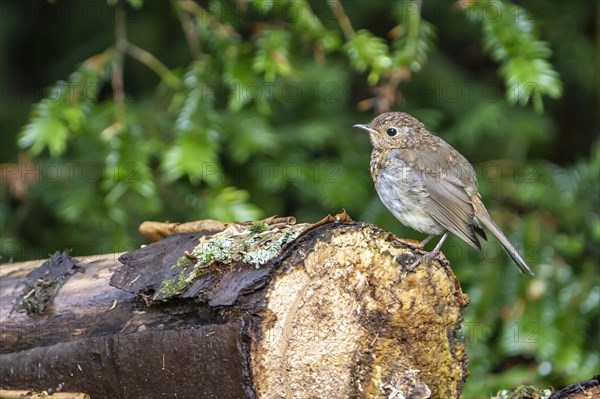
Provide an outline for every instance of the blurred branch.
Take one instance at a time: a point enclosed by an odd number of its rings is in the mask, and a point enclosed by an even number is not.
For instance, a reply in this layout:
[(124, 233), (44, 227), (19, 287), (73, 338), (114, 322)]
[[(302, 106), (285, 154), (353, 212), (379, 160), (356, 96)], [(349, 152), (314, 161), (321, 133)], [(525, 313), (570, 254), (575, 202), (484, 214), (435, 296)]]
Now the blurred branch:
[(112, 70), (112, 81), (113, 99), (115, 103), (115, 115), (117, 123), (122, 123), (125, 119), (124, 96), (123, 60), (127, 47), (127, 42), (125, 16), (125, 9), (122, 1), (119, 1), (116, 8), (115, 15), (115, 33), (116, 45), (115, 43), (116, 53)]
[(202, 53), (199, 42), (198, 37), (198, 31), (196, 25), (188, 12), (184, 12), (183, 8), (179, 7), (176, 7), (179, 20), (181, 24), (188, 45), (193, 56), (194, 60), (198, 61), (202, 57)]
[(191, 0), (179, 0), (175, 2), (175, 3), (178, 8), (184, 10), (189, 13), (195, 16), (199, 21), (206, 22), (215, 29), (216, 32), (225, 36), (232, 36), (235, 34), (235, 30), (230, 26), (219, 22), (218, 19), (208, 12), (198, 4)]
[(350, 39), (355, 33), (350, 21), (343, 8), (339, 0), (328, 1), (328, 4), (337, 19), (346, 39)]
[(129, 43), (127, 45), (127, 53), (131, 56), (151, 69), (169, 86), (176, 89), (179, 85), (179, 79), (159, 60), (155, 56), (149, 52), (133, 44)]
[[(126, 53), (130, 55), (153, 70), (169, 87), (176, 88), (179, 86), (179, 79), (159, 60), (154, 55), (143, 49), (133, 44), (128, 42), (127, 38), (125, 9), (122, 1), (118, 1), (116, 9), (115, 18), (116, 57), (113, 63), (112, 80), (113, 97), (116, 107), (116, 115), (117, 123), (122, 123), (125, 119), (125, 109), (124, 100), (125, 94), (124, 87), (123, 66), (124, 56)], [(193, 41), (188, 38), (188, 29), (185, 29), (184, 19), (181, 20), (192, 51), (195, 59), (199, 56), (199, 48), (195, 49), (191, 46)], [(191, 19), (189, 25), (193, 27)]]

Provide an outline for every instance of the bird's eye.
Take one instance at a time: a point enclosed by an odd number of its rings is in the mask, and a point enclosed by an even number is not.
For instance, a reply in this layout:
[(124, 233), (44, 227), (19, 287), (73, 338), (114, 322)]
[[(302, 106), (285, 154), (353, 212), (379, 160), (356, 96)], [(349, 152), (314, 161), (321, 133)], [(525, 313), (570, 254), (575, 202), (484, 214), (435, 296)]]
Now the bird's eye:
[(388, 136), (394, 137), (392, 136), (394, 136), (398, 133), (396, 128), (388, 128), (386, 132)]

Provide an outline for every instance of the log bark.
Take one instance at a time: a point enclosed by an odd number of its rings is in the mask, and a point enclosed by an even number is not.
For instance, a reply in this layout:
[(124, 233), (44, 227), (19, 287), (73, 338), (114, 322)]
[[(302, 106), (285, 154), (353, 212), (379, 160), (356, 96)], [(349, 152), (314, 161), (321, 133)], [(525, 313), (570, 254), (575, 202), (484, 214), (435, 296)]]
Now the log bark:
[(421, 252), (415, 243), (402, 240), (374, 226), (332, 217), (314, 225), (230, 225), (223, 232), (177, 234), (120, 257), (122, 265), (113, 254), (77, 261), (77, 272), (70, 274), (42, 314), (18, 312), (14, 305), (22, 299), (27, 274), (39, 267), (39, 261), (0, 267), (0, 354), (0, 388), (42, 390), (61, 386), (64, 390), (109, 398), (177, 397), (182, 398), (380, 398), (398, 397), (458, 399), (466, 374), (467, 357), (458, 333), (462, 319), (460, 310), (468, 301), (444, 259), (430, 260), (411, 270), (409, 266)]
[(553, 393), (548, 399), (592, 399), (600, 397), (600, 375), (594, 375), (591, 379), (574, 384), (567, 387), (559, 391)]

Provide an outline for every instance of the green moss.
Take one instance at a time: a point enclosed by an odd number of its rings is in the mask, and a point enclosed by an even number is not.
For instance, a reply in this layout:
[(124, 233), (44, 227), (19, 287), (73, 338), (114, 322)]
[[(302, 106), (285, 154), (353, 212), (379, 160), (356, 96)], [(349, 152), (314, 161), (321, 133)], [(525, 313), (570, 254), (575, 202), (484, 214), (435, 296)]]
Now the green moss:
[(191, 264), (191, 259), (187, 256), (184, 255), (179, 258), (175, 265), (172, 266), (172, 268), (183, 268), (189, 266), (190, 262)]
[(195, 267), (206, 267), (210, 261), (215, 260), (225, 262), (231, 259), (231, 249), (234, 245), (235, 242), (233, 238), (229, 237), (218, 237), (202, 243), (194, 249), (192, 253), (197, 259)]
[(543, 389), (541, 390), (531, 386), (522, 386), (512, 390), (502, 390), (497, 393), (492, 399), (546, 399), (552, 394), (551, 390), (547, 389)]
[(164, 281), (159, 293), (168, 297), (178, 295), (197, 278), (211, 271), (211, 265), (216, 262), (231, 268), (239, 261), (257, 268), (268, 263), (272, 259), (280, 254), (284, 247), (299, 236), (307, 225), (297, 225), (271, 230), (262, 222), (256, 222), (240, 232), (234, 231), (226, 231), (210, 237), (203, 237), (198, 245), (192, 250), (191, 254), (180, 257), (172, 267), (183, 268), (176, 280)]
[(254, 233), (261, 233), (268, 230), (269, 229), (268, 225), (263, 222), (259, 221), (255, 221), (248, 227), (248, 231)]
[(178, 276), (178, 280), (170, 280), (164, 281), (160, 292), (167, 296), (174, 296), (182, 292), (186, 287), (188, 283), (185, 272), (181, 271)]
[(285, 246), (299, 236), (301, 230), (286, 229), (276, 240), (268, 240), (257, 245), (256, 245), (254, 250), (248, 250), (243, 253), (242, 260), (246, 263), (250, 264), (257, 268), (269, 262), (273, 258), (278, 255)]

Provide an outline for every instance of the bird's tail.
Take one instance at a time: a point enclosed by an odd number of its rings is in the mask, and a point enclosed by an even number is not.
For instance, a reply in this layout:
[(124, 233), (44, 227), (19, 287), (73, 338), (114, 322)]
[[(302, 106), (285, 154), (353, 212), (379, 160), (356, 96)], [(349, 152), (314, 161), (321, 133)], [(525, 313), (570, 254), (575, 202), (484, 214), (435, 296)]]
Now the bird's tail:
[(533, 276), (534, 274), (516, 249), (503, 233), (490, 216), (482, 202), (479, 200), (476, 208), (479, 208), (476, 214), (477, 220), (483, 224), (500, 242), (504, 249), (517, 265), (522, 273), (524, 274)]

